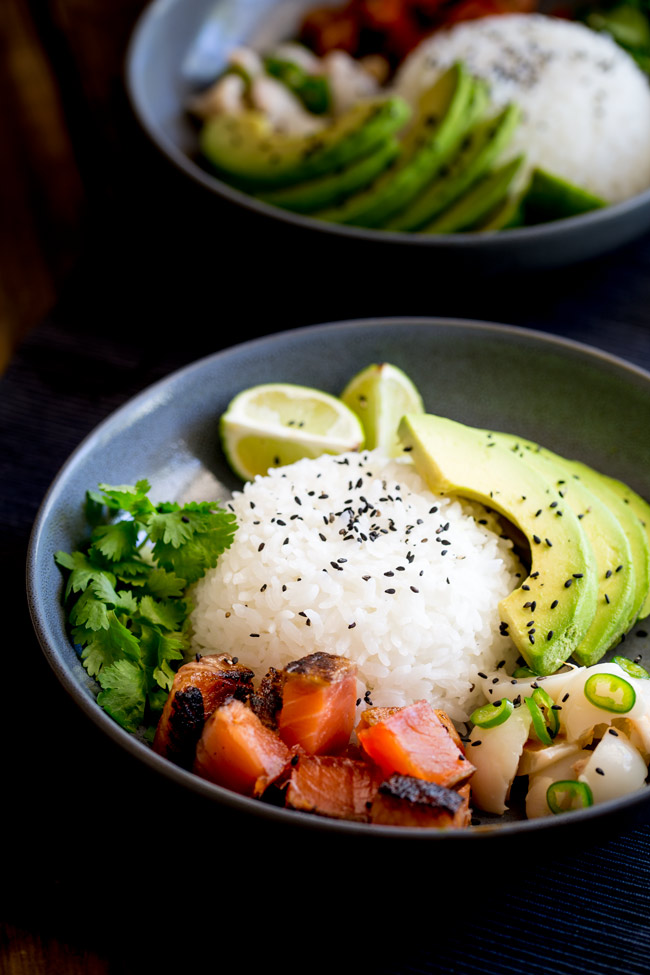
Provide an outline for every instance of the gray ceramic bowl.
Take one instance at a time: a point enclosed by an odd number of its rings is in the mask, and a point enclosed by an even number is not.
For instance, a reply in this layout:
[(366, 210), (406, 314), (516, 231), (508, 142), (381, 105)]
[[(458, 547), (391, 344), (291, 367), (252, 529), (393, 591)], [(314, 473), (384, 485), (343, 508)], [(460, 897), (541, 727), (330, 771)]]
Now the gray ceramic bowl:
[[(427, 409), (470, 424), (516, 432), (568, 456), (574, 456), (624, 480), (646, 497), (650, 497), (650, 374), (585, 346), (508, 326), (440, 319), (387, 319), (312, 326), (264, 338), (217, 353), (175, 373), (142, 392), (107, 419), (81, 443), (59, 473), (44, 500), (33, 529), (28, 558), (28, 596), (35, 629), (47, 659), (65, 687), (89, 718), (132, 756), (184, 788), (236, 812), (336, 836), (463, 845), (498, 840), (530, 839), (532, 831), (557, 835), (576, 827), (583, 839), (592, 827), (600, 836), (605, 826), (645, 816), (650, 808), (650, 790), (567, 816), (533, 821), (499, 821), (470, 830), (438, 831), (390, 828), (340, 822), (283, 810), (234, 794), (173, 766), (115, 724), (95, 703), (93, 687), (69, 641), (61, 602), (62, 578), (53, 558), (57, 550), (73, 551), (86, 534), (81, 505), (86, 491), (101, 482), (129, 483), (146, 476), (158, 501), (181, 496), (212, 476), (230, 488), (238, 487), (219, 450), (217, 420), (232, 397), (246, 386), (273, 380), (309, 384), (337, 394), (357, 370), (370, 362), (389, 361), (403, 368), (421, 389)], [(626, 654), (650, 653), (649, 640), (635, 636), (626, 643)]]
[(279, 38), (289, 36), (305, 10), (314, 6), (313, 0), (155, 0), (143, 14), (133, 34), (127, 57), (126, 83), (137, 119), (158, 149), (197, 185), (261, 218), (281, 221), (285, 229), (308, 231), (324, 237), (380, 246), (384, 250), (409, 249), (409, 260), (417, 253), (456, 266), (488, 271), (521, 268), (531, 269), (564, 265), (600, 255), (629, 242), (650, 229), (650, 190), (629, 200), (591, 213), (553, 223), (499, 233), (435, 235), (401, 234), (330, 225), (261, 203), (223, 183), (199, 163), (196, 130), (185, 113), (188, 96), (213, 80), (225, 63), (227, 52), (238, 43), (264, 46)]

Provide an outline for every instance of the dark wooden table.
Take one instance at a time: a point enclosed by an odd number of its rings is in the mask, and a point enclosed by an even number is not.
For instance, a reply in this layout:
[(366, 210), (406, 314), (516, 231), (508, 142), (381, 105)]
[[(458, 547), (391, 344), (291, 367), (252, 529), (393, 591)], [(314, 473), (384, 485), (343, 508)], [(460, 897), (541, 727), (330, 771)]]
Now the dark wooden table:
[[(243, 836), (132, 763), (98, 733), (67, 698), (47, 666), (33, 635), (24, 596), (24, 561), (32, 522), (45, 491), (68, 454), (101, 419), (143, 387), (197, 357), (265, 332), (345, 318), (393, 315), (434, 315), (499, 321), (570, 336), (650, 369), (650, 237), (589, 264), (536, 274), (481, 277), (439, 271), (434, 262), (359, 252), (280, 230), (212, 201), (208, 204), (157, 156), (132, 121), (121, 84), (121, 56), (140, 3), (56, 0), (26, 5), (10, 0), (9, 7), (28, 11), (55, 74), (75, 163), (83, 221), (71, 218), (72, 236), (60, 238), (68, 267), (50, 291), (54, 310), (30, 324), (12, 358), (0, 388), (0, 510), (5, 588), (5, 812), (0, 969), (14, 975), (136, 973), (228, 964), (231, 949), (241, 965), (315, 971), (325, 958), (340, 968), (372, 962), (375, 972), (494, 972), (507, 959), (513, 973), (645, 973), (650, 967), (650, 937), (648, 933), (650, 827), (642, 824), (588, 852), (554, 862), (552, 851), (534, 849), (528, 862), (478, 863), (460, 878), (423, 873), (415, 889), (382, 888), (382, 862), (328, 862), (288, 841), (259, 845), (254, 834)], [(437, 892), (460, 879), (458, 898), (445, 906)], [(487, 890), (484, 917), (473, 912), (475, 890)], [(392, 923), (404, 902), (414, 904), (410, 922)], [(5, 282), (15, 266), (2, 258)]]

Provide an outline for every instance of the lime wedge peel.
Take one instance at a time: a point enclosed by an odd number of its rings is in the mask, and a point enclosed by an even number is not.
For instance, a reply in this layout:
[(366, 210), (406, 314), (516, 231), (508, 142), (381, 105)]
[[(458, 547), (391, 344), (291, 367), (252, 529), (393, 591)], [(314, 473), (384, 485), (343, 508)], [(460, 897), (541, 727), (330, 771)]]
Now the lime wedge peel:
[(408, 413), (424, 413), (424, 405), (420, 393), (410, 378), (399, 368), (388, 363), (370, 364), (351, 379), (341, 395), (341, 399), (361, 420), (365, 433), (366, 449), (380, 448), (389, 456), (401, 456), (404, 451), (396, 433), (402, 416)]
[(257, 475), (266, 474), (269, 468), (292, 463), (304, 457), (314, 458), (326, 453), (335, 454), (359, 450), (364, 446), (364, 429), (358, 416), (338, 398), (317, 389), (284, 383), (269, 383), (248, 388), (233, 399), (220, 419), (220, 436), (225, 455), (233, 471), (244, 480), (250, 480)]

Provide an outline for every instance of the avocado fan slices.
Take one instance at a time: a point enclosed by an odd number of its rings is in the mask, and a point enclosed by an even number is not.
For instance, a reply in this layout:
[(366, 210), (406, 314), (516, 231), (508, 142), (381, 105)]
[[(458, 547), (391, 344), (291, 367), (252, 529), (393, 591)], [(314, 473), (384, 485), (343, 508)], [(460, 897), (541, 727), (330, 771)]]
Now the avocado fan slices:
[(423, 233), (452, 233), (473, 229), (507, 198), (516, 178), (524, 163), (524, 155), (519, 155), (501, 167), (492, 171), (478, 181), (462, 196), (429, 225), (422, 230)]
[(482, 119), (475, 125), (447, 169), (420, 194), (410, 205), (388, 223), (387, 230), (420, 230), (428, 227), (435, 218), (462, 197), (496, 162), (511, 140), (519, 120), (519, 109), (511, 103), (500, 111), (494, 118)]
[(471, 108), (476, 84), (461, 64), (455, 64), (444, 73), (433, 86), (422, 95), (415, 120), (402, 138), (402, 151), (395, 165), (364, 191), (348, 198), (340, 206), (324, 210), (314, 215), (320, 219), (331, 222), (370, 227), (381, 227), (392, 214), (406, 206), (430, 181), (455, 152), (469, 125)]
[(555, 508), (555, 517), (563, 517), (565, 507), (570, 507), (578, 517), (591, 545), (597, 569), (598, 597), (593, 620), (581, 642), (573, 652), (573, 657), (580, 665), (589, 666), (601, 659), (605, 652), (619, 643), (638, 615), (637, 576), (629, 540), (620, 522), (603, 501), (578, 478), (571, 475), (570, 462), (542, 451), (536, 445), (510, 434), (494, 433), (489, 435), (507, 447), (525, 463), (538, 471), (556, 488), (563, 502)]
[(305, 136), (289, 136), (272, 129), (265, 115), (251, 110), (238, 115), (216, 114), (202, 127), (200, 145), (203, 155), (217, 170), (242, 189), (252, 192), (284, 186), (319, 177), (351, 163), (370, 153), (401, 129), (411, 116), (411, 109), (400, 96), (388, 96), (359, 103), (315, 133)]

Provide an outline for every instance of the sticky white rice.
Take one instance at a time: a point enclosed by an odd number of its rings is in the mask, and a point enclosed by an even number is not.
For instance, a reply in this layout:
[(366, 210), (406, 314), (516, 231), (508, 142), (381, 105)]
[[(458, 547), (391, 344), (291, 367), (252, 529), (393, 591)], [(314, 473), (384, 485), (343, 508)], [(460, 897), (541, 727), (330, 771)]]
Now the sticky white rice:
[(437, 33), (420, 44), (405, 61), (395, 81), (395, 89), (414, 105), (420, 93), (432, 84), (444, 68), (461, 59), (471, 73), (487, 80), (495, 107), (516, 101), (524, 117), (503, 160), (525, 152), (528, 168), (538, 166), (589, 190), (609, 202), (619, 202), (650, 187), (650, 86), (647, 78), (630, 56), (606, 34), (597, 34), (582, 24), (536, 14), (516, 14), (469, 21)]
[(482, 699), (476, 672), (493, 670), (502, 659), (510, 668), (518, 655), (509, 639), (499, 634), (498, 602), (518, 585), (521, 569), (509, 541), (499, 535), (497, 521), (480, 507), (431, 494), (409, 461), (390, 460), (373, 451), (303, 460), (257, 478), (230, 501), (239, 525), (233, 545), (194, 589), (193, 650), (203, 653), (231, 652), (259, 676), (316, 650), (344, 655), (357, 662), (360, 698), (367, 693), (375, 706), (402, 705), (421, 699), (447, 711), (453, 719), (463, 722)]

